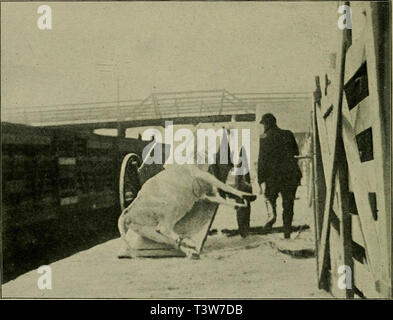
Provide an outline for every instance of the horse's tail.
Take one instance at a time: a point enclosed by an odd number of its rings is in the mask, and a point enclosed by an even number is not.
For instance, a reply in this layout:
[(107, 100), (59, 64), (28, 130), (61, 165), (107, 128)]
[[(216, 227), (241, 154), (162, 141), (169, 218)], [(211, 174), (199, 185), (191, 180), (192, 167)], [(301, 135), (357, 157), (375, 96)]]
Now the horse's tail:
[(125, 209), (120, 216), (118, 220), (118, 229), (121, 237), (124, 238), (125, 235), (127, 231), (127, 229), (125, 225), (125, 214), (127, 209)]
[(126, 225), (126, 218), (125, 220), (126, 214), (128, 214), (132, 209), (132, 207), (135, 202), (135, 198), (134, 201), (125, 209), (123, 211), (120, 216), (118, 220), (118, 229), (121, 236), (123, 239), (126, 234), (128, 230), (128, 228)]
[(118, 229), (120, 233), (120, 237), (122, 240), (122, 244), (120, 248), (120, 250), (118, 254), (118, 258), (131, 258), (131, 256), (129, 252), (129, 248), (128, 243), (126, 239), (126, 235), (128, 230), (126, 223), (126, 214), (128, 214), (128, 209), (130, 208), (126, 208), (121, 214), (119, 217), (118, 222)]

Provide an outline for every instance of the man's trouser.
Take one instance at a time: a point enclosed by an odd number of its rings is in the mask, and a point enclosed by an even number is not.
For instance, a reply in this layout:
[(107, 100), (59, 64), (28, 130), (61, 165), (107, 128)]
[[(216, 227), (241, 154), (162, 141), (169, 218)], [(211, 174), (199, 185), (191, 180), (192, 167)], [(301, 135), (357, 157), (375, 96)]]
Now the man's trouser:
[(294, 213), (293, 209), (294, 205), (294, 200), (296, 195), (297, 185), (289, 185), (274, 183), (266, 183), (265, 196), (269, 202), (273, 210), (273, 212), (276, 216), (276, 201), (278, 197), (278, 194), (281, 194), (282, 199), (283, 213), (283, 220), (284, 234), (285, 238), (289, 238), (290, 236), (293, 217)]
[[(250, 222), (250, 217), (251, 207), (249, 202), (247, 206), (248, 207), (243, 207), (236, 209), (237, 215), (238, 228), (240, 236), (244, 238), (249, 234)], [(252, 193), (252, 187), (250, 183), (250, 176), (247, 172), (247, 174), (243, 176), (236, 176), (235, 181), (235, 186), (238, 190), (250, 193)]]

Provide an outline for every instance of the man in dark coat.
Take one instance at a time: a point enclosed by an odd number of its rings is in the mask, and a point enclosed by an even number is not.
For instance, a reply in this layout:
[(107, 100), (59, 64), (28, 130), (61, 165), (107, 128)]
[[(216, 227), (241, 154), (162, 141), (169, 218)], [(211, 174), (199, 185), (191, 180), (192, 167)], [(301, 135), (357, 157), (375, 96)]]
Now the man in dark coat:
[[(269, 216), (265, 228), (270, 229), (276, 221), (277, 216), (276, 209), (276, 202), (279, 193), (281, 194), (283, 206), (283, 215), (284, 237), (290, 239), (292, 221), (294, 212), (293, 213), (294, 200), (296, 195), (296, 191), (301, 179), (302, 175), (295, 156), (300, 154), (298, 148), (294, 135), (291, 131), (281, 129), (277, 126), (275, 117), (272, 114), (268, 113), (263, 115), (260, 123), (264, 126), (264, 135), (260, 138), (260, 143), (258, 163), (258, 183), (260, 186), (260, 193), (264, 193), (266, 198), (272, 209), (272, 216)], [(262, 187), (264, 182), (265, 188)]]

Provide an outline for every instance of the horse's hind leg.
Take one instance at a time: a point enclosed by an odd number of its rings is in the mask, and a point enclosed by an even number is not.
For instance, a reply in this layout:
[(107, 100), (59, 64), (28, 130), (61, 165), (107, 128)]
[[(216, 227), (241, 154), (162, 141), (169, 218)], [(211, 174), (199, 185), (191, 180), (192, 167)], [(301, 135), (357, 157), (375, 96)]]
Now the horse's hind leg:
[(194, 241), (190, 238), (185, 237), (185, 238), (180, 237), (177, 233), (174, 232), (174, 227), (176, 223), (175, 219), (171, 219), (169, 220), (162, 220), (157, 227), (157, 231), (166, 236), (171, 238), (175, 240), (178, 249), (180, 249), (187, 256), (194, 259), (199, 258), (199, 254), (197, 248), (197, 246)]
[(157, 227), (153, 226), (137, 224), (136, 223), (132, 223), (128, 226), (131, 230), (128, 231), (126, 235), (126, 240), (130, 245), (131, 236), (132, 238), (134, 232), (135, 232), (141, 236), (147, 238), (156, 242), (161, 243), (167, 244), (174, 247), (177, 247), (177, 239), (171, 235), (167, 235), (159, 232), (157, 231)]
[(156, 227), (133, 224), (131, 224), (130, 228), (135, 231), (140, 235), (156, 242), (168, 244), (177, 249), (179, 249), (187, 256), (193, 259), (199, 258), (199, 255), (197, 251), (196, 247), (194, 243), (191, 239), (187, 238), (181, 239), (178, 234), (177, 234), (172, 230), (161, 230)]
[(132, 258), (132, 254), (130, 250), (137, 236), (141, 236), (159, 243), (163, 243), (169, 245), (173, 247), (177, 247), (176, 239), (173, 239), (157, 231), (154, 227), (150, 226), (144, 226), (136, 224), (130, 224), (129, 228), (122, 238), (122, 243), (118, 254), (118, 258)]
[(121, 245), (117, 256), (119, 259), (128, 258), (132, 258), (132, 255), (130, 251), (130, 248), (127, 241), (126, 241), (124, 237), (126, 236), (128, 232), (132, 232), (131, 228), (122, 238)]
[(133, 231), (129, 229), (128, 229), (126, 225), (125, 224), (125, 215), (127, 211), (125, 210), (120, 216), (118, 220), (118, 227), (121, 237), (121, 245), (117, 256), (119, 259), (126, 258), (130, 258), (132, 257), (129, 249), (130, 249), (127, 242), (125, 238), (128, 231)]

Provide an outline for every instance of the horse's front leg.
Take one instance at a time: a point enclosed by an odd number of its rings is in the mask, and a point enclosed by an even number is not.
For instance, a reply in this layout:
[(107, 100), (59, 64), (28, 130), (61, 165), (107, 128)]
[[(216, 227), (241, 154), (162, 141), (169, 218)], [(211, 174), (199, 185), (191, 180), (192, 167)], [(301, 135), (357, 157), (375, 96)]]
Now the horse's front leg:
[(215, 195), (213, 196), (208, 196), (206, 195), (202, 198), (207, 200), (209, 200), (208, 201), (223, 205), (228, 206), (232, 208), (237, 209), (241, 207), (247, 207), (247, 202), (239, 203), (233, 200), (227, 199), (225, 199), (220, 196)]
[(175, 241), (176, 245), (176, 248), (180, 250), (184, 253), (185, 253), (187, 257), (194, 259), (200, 258), (199, 257), (199, 253), (197, 249), (197, 246), (193, 240), (189, 238), (183, 238), (176, 233), (174, 231), (174, 224), (176, 223), (166, 223), (164, 222), (159, 224), (156, 230), (161, 234)]
[(231, 194), (241, 199), (249, 201), (254, 201), (256, 198), (256, 196), (252, 194), (241, 191), (230, 186), (226, 184), (219, 180), (211, 174), (207, 172), (199, 171), (198, 173), (198, 177), (203, 180), (211, 184), (211, 186), (215, 189), (219, 189), (226, 193)]

